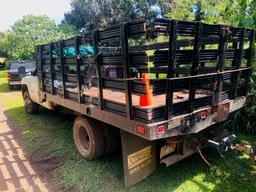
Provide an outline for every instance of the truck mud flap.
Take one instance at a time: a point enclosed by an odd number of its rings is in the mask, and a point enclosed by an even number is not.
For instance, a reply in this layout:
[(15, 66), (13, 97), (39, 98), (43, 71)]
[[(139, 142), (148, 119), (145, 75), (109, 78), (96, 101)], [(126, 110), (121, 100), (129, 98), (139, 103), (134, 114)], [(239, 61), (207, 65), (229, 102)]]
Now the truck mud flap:
[(137, 136), (121, 130), (122, 150), (123, 162), (125, 187), (130, 187), (151, 175), (155, 170), (156, 166), (156, 145), (154, 141), (148, 141)]

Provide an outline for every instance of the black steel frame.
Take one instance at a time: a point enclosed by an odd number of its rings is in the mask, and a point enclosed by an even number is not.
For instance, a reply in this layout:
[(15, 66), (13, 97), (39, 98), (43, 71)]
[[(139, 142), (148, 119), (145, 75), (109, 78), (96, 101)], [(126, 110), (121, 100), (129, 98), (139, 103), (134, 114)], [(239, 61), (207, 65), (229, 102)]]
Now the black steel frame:
[[(249, 74), (251, 73), (251, 66), (254, 58), (255, 46), (255, 38), (256, 34), (254, 29), (246, 29), (220, 25), (210, 25), (199, 22), (191, 22), (175, 20), (159, 19), (150, 25), (143, 21), (134, 21), (125, 23), (103, 30), (97, 30), (90, 32), (83, 36), (79, 36), (69, 39), (44, 45), (37, 46), (37, 51), (40, 82), (40, 92), (78, 102), (83, 109), (93, 106), (97, 107), (99, 111), (106, 111), (122, 117), (137, 124), (151, 125), (171, 120), (172, 118), (182, 114), (189, 114), (198, 109), (217, 106), (220, 102), (229, 100), (248, 95)], [(96, 85), (98, 89), (98, 97), (87, 100), (82, 97), (81, 89), (86, 78), (92, 78), (82, 72), (80, 67), (87, 65), (84, 58), (80, 55), (80, 46), (85, 38), (89, 38), (93, 47), (95, 52), (96, 80)], [(151, 89), (154, 96), (165, 94), (165, 104), (162, 106), (154, 106), (145, 108), (133, 105), (132, 95), (145, 95), (145, 84), (141, 81), (140, 77), (135, 78), (131, 76), (131, 68), (136, 68), (139, 74), (146, 73), (150, 73), (155, 74), (156, 78), (151, 78), (150, 83)], [(138, 39), (143, 36), (152, 36), (147, 34), (153, 31), (154, 36), (166, 36), (168, 40), (164, 42), (147, 45), (129, 45), (129, 39)], [(111, 101), (104, 99), (103, 89), (117, 90), (125, 94), (126, 104)], [(105, 66), (116, 69), (121, 69), (122, 73), (122, 77), (106, 77), (101, 70)], [(185, 89), (188, 90), (188, 100), (175, 103), (173, 95), (175, 91), (180, 91)], [(212, 91), (211, 95), (201, 98), (196, 98), (196, 90), (201, 88), (208, 89)], [(76, 52), (76, 57), (69, 58), (64, 55), (64, 49), (68, 47), (74, 47)], [(101, 51), (102, 47), (108, 48), (114, 41), (119, 51), (111, 51), (107, 53)], [(77, 92), (73, 92), (67, 91), (66, 82), (77, 83)], [(54, 87), (54, 80), (59, 79), (62, 83), (61, 90)], [(75, 65), (75, 73), (70, 73), (65, 67), (71, 65)], [(53, 57), (53, 49), (59, 49), (59, 55), (57, 58)], [(60, 73), (54, 71), (54, 65), (60, 65), (61, 69)], [(44, 65), (50, 65), (50, 74), (44, 70)], [(147, 50), (155, 50), (154, 55), (147, 55)], [(154, 66), (148, 69), (148, 62), (153, 62)], [(244, 49), (244, 42), (249, 43), (249, 48)], [(246, 67), (241, 67), (243, 60), (246, 60)], [(165, 79), (158, 76), (162, 73), (166, 74)], [(50, 86), (46, 84), (46, 79), (51, 81)], [(229, 61), (234, 63), (230, 66), (226, 66)], [(239, 79), (244, 79), (245, 83), (241, 84)], [(232, 44), (233, 48), (229, 49), (228, 44)], [(214, 66), (206, 66), (210, 63), (214, 63)], [(84, 110), (83, 114), (88, 115)]]

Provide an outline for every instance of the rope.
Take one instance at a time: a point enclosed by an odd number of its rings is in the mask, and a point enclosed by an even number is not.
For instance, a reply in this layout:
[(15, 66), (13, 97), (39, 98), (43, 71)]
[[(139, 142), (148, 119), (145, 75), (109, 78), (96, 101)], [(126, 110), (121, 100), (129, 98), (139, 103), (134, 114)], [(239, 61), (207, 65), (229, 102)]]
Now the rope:
[(207, 165), (207, 166), (211, 167), (211, 165), (207, 159), (205, 158), (200, 149), (198, 145), (196, 145), (196, 149), (200, 156)]

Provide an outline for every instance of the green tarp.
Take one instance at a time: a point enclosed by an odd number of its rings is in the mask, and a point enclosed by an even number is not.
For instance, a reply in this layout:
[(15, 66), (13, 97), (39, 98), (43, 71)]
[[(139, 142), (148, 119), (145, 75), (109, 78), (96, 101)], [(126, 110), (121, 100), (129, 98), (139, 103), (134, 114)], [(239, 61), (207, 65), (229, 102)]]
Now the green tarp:
[[(81, 45), (79, 48), (80, 52), (79, 55), (81, 55), (83, 57), (87, 57), (88, 55), (92, 55), (94, 54), (94, 50), (93, 47), (86, 45)], [(66, 47), (68, 48), (64, 48), (63, 53), (65, 58), (66, 57), (73, 57), (77, 55), (76, 51), (74, 47)], [(53, 57), (59, 57), (60, 55), (60, 49), (58, 48), (54, 50), (53, 51)]]

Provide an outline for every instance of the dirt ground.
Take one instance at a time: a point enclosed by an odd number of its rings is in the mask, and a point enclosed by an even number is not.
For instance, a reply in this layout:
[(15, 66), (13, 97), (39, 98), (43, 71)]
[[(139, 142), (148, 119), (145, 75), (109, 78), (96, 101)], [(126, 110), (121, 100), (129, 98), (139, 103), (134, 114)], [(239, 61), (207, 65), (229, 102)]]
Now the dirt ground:
[[(52, 180), (53, 176), (52, 176), (46, 172), (47, 162), (39, 163), (39, 161), (35, 162), (31, 161), (32, 154), (29, 154), (24, 151), (22, 137), (21, 138), (22, 129), (5, 114), (3, 105), (0, 103), (0, 192), (7, 191), (5, 192), (17, 191), (21, 192), (34, 191), (58, 191), (57, 187)], [(51, 166), (52, 162), (51, 161), (48, 167)]]

